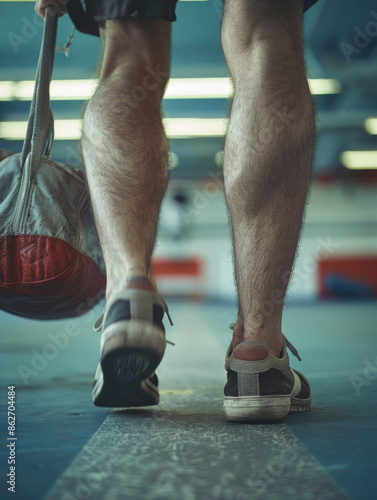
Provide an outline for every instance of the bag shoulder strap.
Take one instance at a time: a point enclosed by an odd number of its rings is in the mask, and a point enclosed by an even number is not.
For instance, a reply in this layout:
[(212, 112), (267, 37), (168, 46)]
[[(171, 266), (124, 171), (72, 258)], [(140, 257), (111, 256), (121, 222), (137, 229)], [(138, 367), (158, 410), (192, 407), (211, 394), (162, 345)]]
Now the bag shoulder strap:
[(47, 7), (46, 11), (44, 29), (37, 69), (33, 97), (31, 104), (26, 136), (23, 146), (22, 152), (21, 163), (23, 167), (30, 152), (31, 153), (30, 164), (30, 177), (33, 178), (37, 171), (43, 155), (49, 156), (53, 141), (54, 133), (54, 125), (52, 113), (50, 107), (50, 102), (49, 89), (51, 80), (54, 60), (58, 14), (55, 7)]

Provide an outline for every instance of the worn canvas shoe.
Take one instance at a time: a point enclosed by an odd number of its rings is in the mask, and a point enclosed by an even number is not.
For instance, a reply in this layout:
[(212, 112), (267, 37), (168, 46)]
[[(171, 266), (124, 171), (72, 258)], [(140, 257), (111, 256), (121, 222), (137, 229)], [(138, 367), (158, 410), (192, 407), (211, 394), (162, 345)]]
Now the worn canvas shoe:
[(165, 329), (162, 321), (165, 311), (171, 321), (166, 304), (147, 279), (141, 277), (132, 280), (125, 290), (113, 294), (106, 305), (104, 313), (97, 321), (94, 328), (102, 332), (100, 351), (100, 361), (97, 368), (92, 393), (93, 401), (96, 406), (114, 407), (124, 407), (154, 405), (159, 403), (158, 378), (154, 372), (161, 360), (166, 349)]
[(231, 343), (227, 352), (225, 367), (227, 371), (227, 383), (224, 389), (224, 412), (227, 420), (236, 421), (265, 421), (269, 422), (282, 421), (289, 413), (309, 411), (311, 403), (311, 391), (307, 380), (301, 373), (289, 367), (289, 359), (287, 351), (287, 346), (297, 358), (301, 360), (296, 350), (285, 337), (280, 359), (276, 357), (261, 341), (246, 341), (242, 343), (243, 350), (249, 346), (261, 345), (268, 353), (264, 359), (257, 361), (249, 361), (237, 358), (237, 347), (233, 352)]

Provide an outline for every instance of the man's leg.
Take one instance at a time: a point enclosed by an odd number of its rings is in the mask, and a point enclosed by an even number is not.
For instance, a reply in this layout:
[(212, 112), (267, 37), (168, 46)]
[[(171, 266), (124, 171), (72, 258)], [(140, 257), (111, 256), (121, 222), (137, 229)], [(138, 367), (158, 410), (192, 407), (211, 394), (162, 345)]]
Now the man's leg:
[(157, 292), (151, 269), (151, 258), (154, 245), (160, 206), (168, 182), (168, 156), (167, 141), (161, 118), (160, 107), (168, 77), (170, 62), (170, 23), (158, 18), (139, 20), (130, 17), (101, 22), (100, 31), (103, 47), (103, 56), (99, 86), (85, 110), (82, 143), (82, 148), (95, 218), (105, 262), (107, 277), (106, 308), (102, 323), (100, 361), (96, 372), (92, 393), (94, 405), (112, 407), (143, 406), (159, 403), (158, 380), (154, 372), (161, 360), (166, 346), (165, 333), (162, 320), (166, 306)]
[(100, 26), (100, 31), (103, 48), (103, 58), (99, 86), (87, 106), (84, 117), (82, 148), (97, 228), (106, 266), (107, 280), (107, 300), (112, 293), (124, 287), (128, 276), (135, 275), (147, 277), (153, 281), (151, 270), (151, 260), (161, 202), (166, 189), (168, 177), (168, 156), (167, 141), (162, 122), (160, 108), (170, 68), (170, 23), (158, 18), (139, 21), (130, 17), (102, 22)]
[[(279, 358), (284, 339), (281, 330), (283, 302), (296, 251), (305, 204), (311, 167), (313, 143), (313, 105), (305, 73), (303, 58), (302, 25), (303, 0), (225, 0), (222, 30), (222, 43), (229, 70), (234, 82), (234, 97), (226, 141), (224, 163), (225, 191), (233, 228), (236, 281), (239, 298), (239, 313), (233, 336), (233, 349), (244, 340), (260, 340)], [(245, 344), (245, 350), (240, 346), (237, 357), (251, 360), (263, 358), (267, 352), (258, 344), (250, 351), (250, 344)]]

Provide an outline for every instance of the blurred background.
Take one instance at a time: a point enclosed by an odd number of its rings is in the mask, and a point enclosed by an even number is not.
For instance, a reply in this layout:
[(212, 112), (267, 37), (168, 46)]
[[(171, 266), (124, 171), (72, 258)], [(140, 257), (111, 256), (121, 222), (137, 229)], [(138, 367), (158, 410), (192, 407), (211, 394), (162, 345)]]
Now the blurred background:
[[(314, 300), (318, 298), (371, 298), (377, 295), (377, 7), (373, 0), (321, 0), (305, 15), (305, 29), (307, 72), (317, 111), (317, 138), (311, 195), (288, 300)], [(173, 24), (172, 57), (172, 76), (164, 102), (164, 112), (170, 144), (171, 183), (162, 209), (158, 244), (155, 259), (155, 268), (163, 293), (169, 295), (234, 301), (234, 291), (230, 236), (222, 188), (222, 154), (228, 107), (227, 100), (232, 91), (220, 43), (222, 0), (181, 0), (177, 7), (178, 22)], [(2, 28), (0, 38), (0, 148), (16, 152), (21, 150), (33, 86), (33, 81), (42, 31), (42, 22), (34, 12), (34, 1), (2, 1), (0, 20)], [(57, 52), (51, 92), (56, 131), (52, 159), (81, 168), (77, 142), (85, 99), (93, 92), (100, 45), (97, 38), (77, 33), (69, 53)], [(58, 45), (64, 46), (72, 30), (70, 19), (66, 16), (59, 21)]]
[[(317, 134), (312, 183), (302, 236), (287, 300), (283, 328), (305, 361), (297, 368), (309, 378), (313, 393), (313, 408), (308, 414), (290, 416), (285, 426), (240, 426), (223, 423), (222, 402), (225, 373), (222, 360), (232, 335), (226, 323), (235, 320), (237, 312), (232, 264), (231, 237), (222, 188), (223, 141), (232, 89), (220, 43), (222, 0), (180, 0), (177, 6), (178, 21), (172, 27), (172, 76), (163, 104), (166, 127), (170, 143), (170, 183), (162, 209), (154, 265), (160, 289), (168, 303), (176, 326), (167, 326), (167, 338), (177, 344), (169, 347), (158, 371), (161, 383), (161, 405), (146, 410), (114, 411), (92, 407), (90, 391), (98, 356), (99, 334), (91, 333), (92, 325), (104, 304), (78, 319), (42, 322), (15, 317), (0, 310), (0, 358), (5, 402), (7, 385), (17, 385), (18, 499), (39, 500), (53, 487), (49, 499), (66, 498), (61, 491), (73, 492), (72, 480), (77, 480), (76, 498), (106, 499), (127, 498), (188, 499), (212, 498), (232, 500), (294, 498), (376, 500), (376, 449), (377, 311), (374, 303), (377, 295), (377, 1), (321, 0), (305, 15), (304, 26), (308, 77), (317, 112)], [(20, 153), (26, 128), (44, 22), (34, 12), (34, 1), (0, 1), (0, 149)], [(55, 139), (51, 159), (83, 169), (77, 149), (84, 103), (94, 90), (100, 46), (98, 38), (76, 32), (71, 50), (56, 52), (50, 103), (55, 117)], [(288, 460), (270, 483), (262, 475), (274, 466), (273, 457), (280, 457), (275, 444), (279, 441), (283, 449), (291, 447), (292, 432), (303, 445), (299, 460)], [(96, 460), (100, 469), (112, 463), (107, 479), (85, 496), (78, 492)], [(134, 435), (141, 448), (137, 465), (128, 441), (120, 441), (120, 455), (113, 454), (112, 437), (119, 425), (124, 426), (118, 436)], [(108, 423), (93, 456), (80, 452), (105, 419)], [(73, 30), (68, 15), (59, 20), (57, 45), (64, 48)], [(218, 457), (223, 442), (227, 445), (223, 462), (209, 461), (208, 456)], [(52, 487), (78, 453), (78, 458), (59, 483)], [(149, 489), (160, 482), (165, 489), (153, 496)], [(5, 465), (6, 445), (0, 449), (0, 465)], [(205, 491), (197, 490), (197, 478), (204, 478)], [(117, 465), (119, 457), (129, 461), (130, 468)], [(0, 422), (5, 422), (5, 406), (0, 406)], [(207, 484), (222, 491), (211, 496)], [(256, 483), (265, 489), (256, 497)], [(247, 469), (257, 462), (254, 476)], [(233, 472), (244, 462), (246, 471)], [(141, 87), (133, 99), (143, 98)], [(167, 444), (174, 440), (174, 452)], [(294, 369), (299, 362), (291, 358)]]

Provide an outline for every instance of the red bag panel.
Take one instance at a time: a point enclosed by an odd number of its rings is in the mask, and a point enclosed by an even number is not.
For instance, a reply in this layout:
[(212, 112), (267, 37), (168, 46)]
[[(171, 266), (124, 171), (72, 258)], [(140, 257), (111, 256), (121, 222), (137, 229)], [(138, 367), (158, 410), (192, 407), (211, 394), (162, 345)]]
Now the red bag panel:
[(88, 311), (105, 296), (106, 278), (91, 258), (82, 254), (72, 246), (62, 240), (48, 236), (28, 235), (20, 236), (0, 236), (0, 307), (13, 314), (36, 319), (58, 319), (78, 316)]

